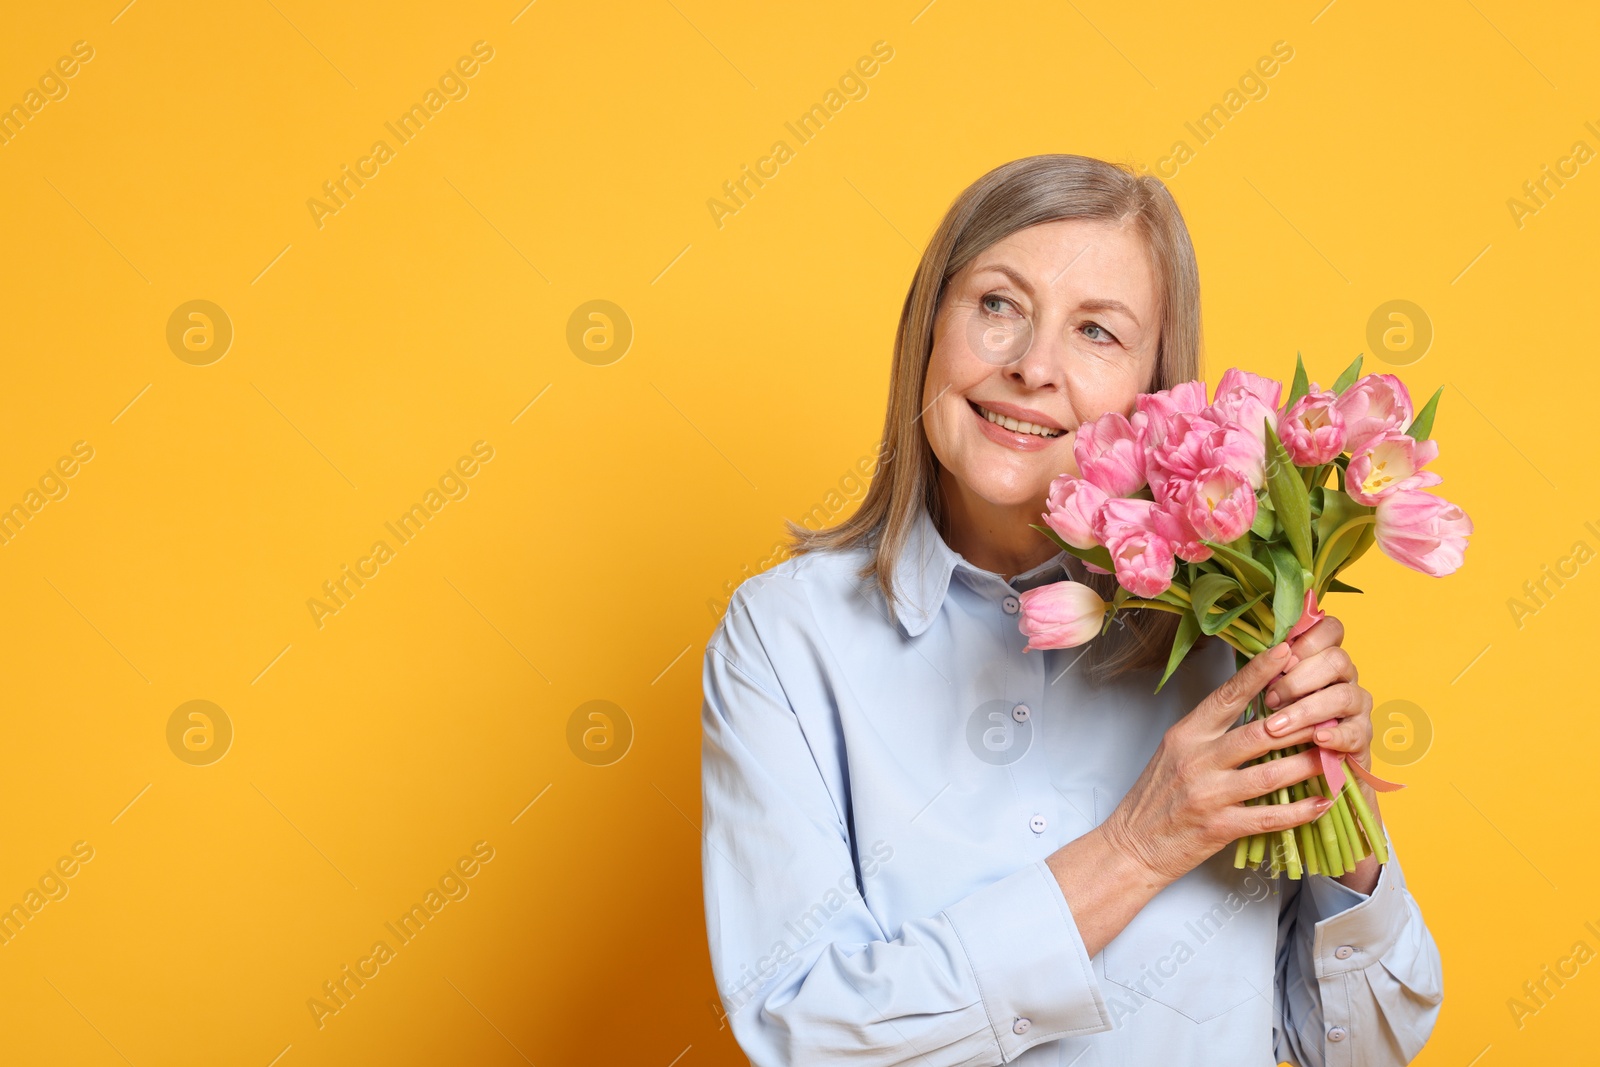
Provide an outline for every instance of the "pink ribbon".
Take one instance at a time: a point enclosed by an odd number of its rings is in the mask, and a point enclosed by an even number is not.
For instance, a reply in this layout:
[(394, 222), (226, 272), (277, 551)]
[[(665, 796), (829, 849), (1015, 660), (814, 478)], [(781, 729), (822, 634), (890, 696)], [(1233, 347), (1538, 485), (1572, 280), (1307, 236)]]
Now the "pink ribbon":
[[(1345, 780), (1343, 769), (1346, 765), (1355, 776), (1380, 792), (1394, 791), (1406, 787), (1403, 783), (1389, 782), (1374, 775), (1353, 760), (1347, 760), (1344, 754), (1335, 752), (1321, 745), (1314, 745), (1322, 770), (1328, 782), (1332, 795), (1337, 796), (1341, 790)], [(1317, 724), (1317, 728), (1338, 726), (1338, 720), (1332, 719)]]
[[(1390, 782), (1376, 776), (1353, 760), (1347, 761), (1345, 755), (1329, 749), (1321, 745), (1313, 745), (1332, 794), (1336, 797), (1342, 789), (1345, 779), (1344, 769), (1347, 765), (1353, 774), (1376, 790), (1382, 792), (1394, 791), (1405, 787), (1403, 783)], [(1306, 592), (1305, 606), (1301, 617), (1288, 633), (1286, 639), (1291, 641), (1326, 616), (1316, 608), (1315, 588), (1308, 588)], [(1316, 725), (1316, 729), (1337, 727), (1340, 720), (1330, 719)]]

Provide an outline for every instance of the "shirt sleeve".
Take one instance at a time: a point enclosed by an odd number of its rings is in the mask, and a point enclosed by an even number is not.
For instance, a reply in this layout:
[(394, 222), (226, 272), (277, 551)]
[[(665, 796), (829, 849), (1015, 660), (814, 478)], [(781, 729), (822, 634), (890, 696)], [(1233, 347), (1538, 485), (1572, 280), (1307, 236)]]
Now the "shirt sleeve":
[(1383, 829), (1389, 857), (1370, 896), (1358, 892), (1321, 873), (1290, 882), (1280, 901), (1273, 1047), (1279, 1060), (1302, 1067), (1385, 1067), (1409, 1064), (1430, 1037), (1439, 1013), (1443, 994), (1441, 958), (1416, 901), (1408, 890), (1386, 825)]
[(711, 962), (728, 1024), (745, 1055), (758, 1067), (843, 1061), (861, 1065), (917, 1064), (926, 1067), (1008, 1064), (1032, 1046), (1068, 1035), (1110, 1030), (1110, 1017), (1067, 902), (1044, 860), (1035, 861), (891, 932), (882, 927), (861, 895), (860, 873), (875, 871), (865, 845), (853, 846), (847, 826), (848, 798), (834, 799), (803, 728), (757, 639), (710, 642), (703, 666), (703, 881)]

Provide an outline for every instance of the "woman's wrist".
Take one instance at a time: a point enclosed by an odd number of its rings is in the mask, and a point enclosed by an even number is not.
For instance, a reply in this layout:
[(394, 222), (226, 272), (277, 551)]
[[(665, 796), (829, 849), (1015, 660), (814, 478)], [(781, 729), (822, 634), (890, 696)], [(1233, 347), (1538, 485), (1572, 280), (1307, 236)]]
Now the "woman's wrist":
[(1170, 880), (1152, 869), (1130, 851), (1118, 846), (1101, 825), (1050, 854), (1046, 861), (1066, 899), (1089, 956), (1096, 956)]

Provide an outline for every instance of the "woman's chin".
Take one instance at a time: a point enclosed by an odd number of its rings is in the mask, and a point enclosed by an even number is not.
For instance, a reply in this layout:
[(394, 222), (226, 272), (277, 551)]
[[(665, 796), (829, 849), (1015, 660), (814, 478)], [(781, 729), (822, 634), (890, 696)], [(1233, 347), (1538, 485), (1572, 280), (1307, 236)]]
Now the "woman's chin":
[(1041, 510), (1054, 475), (1039, 481), (1036, 476), (1027, 480), (1008, 477), (978, 478), (967, 483), (973, 493), (991, 506), (998, 508), (1016, 509), (1026, 507)]

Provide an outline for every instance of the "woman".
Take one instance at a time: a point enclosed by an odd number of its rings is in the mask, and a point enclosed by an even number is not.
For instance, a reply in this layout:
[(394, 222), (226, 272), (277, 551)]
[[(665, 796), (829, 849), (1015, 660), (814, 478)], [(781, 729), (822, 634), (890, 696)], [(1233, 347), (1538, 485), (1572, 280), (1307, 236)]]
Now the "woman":
[[(1370, 856), (1345, 876), (1276, 880), (1231, 866), (1236, 838), (1310, 821), (1316, 800), (1247, 807), (1242, 801), (1313, 776), (1312, 752), (1239, 769), (1265, 751), (1312, 740), (1314, 723), (1340, 720), (1324, 744), (1370, 766), (1371, 706), (1331, 615), (1237, 671), (1228, 645), (1205, 638), (1157, 695), (1176, 617), (1137, 611), (1086, 648), (1026, 654), (1017, 621), (1021, 592), (1067, 576), (1110, 594), (1113, 585), (1034, 531), (1055, 476), (1076, 471), (1073, 430), (1112, 409), (1132, 414), (1136, 395), (1199, 377), (1199, 284), (1192, 246), (1177, 207), (1159, 180), (1084, 156), (1050, 155), (1017, 160), (987, 174), (956, 199), (920, 262), (899, 322), (878, 474), (854, 517), (829, 530), (795, 528), (795, 556), (739, 586), (704, 658), (703, 880), (712, 964), (729, 1027), (752, 1063), (1150, 1065), (1407, 1064), (1430, 1036), (1443, 994), (1439, 955), (1385, 831), (1389, 862)], [(1229, 730), (1264, 686), (1273, 718)]]

